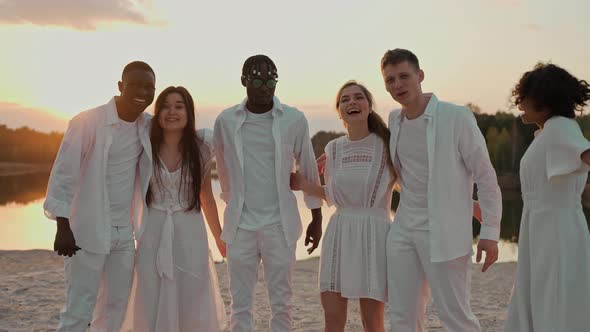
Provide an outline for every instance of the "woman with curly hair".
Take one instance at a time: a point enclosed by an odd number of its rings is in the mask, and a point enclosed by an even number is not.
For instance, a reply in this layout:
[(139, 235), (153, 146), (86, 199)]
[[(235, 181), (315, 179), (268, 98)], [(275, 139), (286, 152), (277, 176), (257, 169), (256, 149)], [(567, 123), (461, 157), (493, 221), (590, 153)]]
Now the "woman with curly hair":
[(525, 73), (513, 90), (514, 104), (523, 112), (521, 118), (524, 123), (535, 124), (540, 128), (535, 134), (535, 138), (522, 158), (520, 166), (520, 179), (524, 205), (520, 228), (518, 268), (505, 330), (516, 331), (554, 332), (559, 331), (588, 331), (590, 325), (590, 237), (581, 205), (581, 198), (590, 168), (590, 143), (583, 135), (575, 119), (575, 112), (583, 109), (590, 97), (590, 89), (587, 81), (579, 80), (557, 65), (538, 63), (533, 70)]

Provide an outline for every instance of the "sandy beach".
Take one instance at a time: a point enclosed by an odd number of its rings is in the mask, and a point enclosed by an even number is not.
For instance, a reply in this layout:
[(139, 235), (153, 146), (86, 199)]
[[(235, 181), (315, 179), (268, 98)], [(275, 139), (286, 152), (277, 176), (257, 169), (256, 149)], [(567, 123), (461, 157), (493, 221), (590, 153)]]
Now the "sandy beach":
[[(0, 251), (0, 332), (9, 331), (54, 331), (57, 325), (59, 312), (64, 302), (63, 273), (63, 258), (59, 257), (53, 252), (45, 250), (30, 250), (28, 251)], [(506, 316), (506, 309), (515, 271), (515, 263), (498, 263), (485, 273), (480, 273), (481, 265), (473, 265), (472, 308), (482, 324), (482, 331), (502, 331), (502, 326)], [(294, 274), (294, 306), (293, 311), (294, 331), (322, 331), (323, 325), (322, 311), (317, 288), (318, 258), (297, 261)], [(269, 308), (263, 283), (260, 279), (256, 289), (255, 312), (256, 331), (268, 331)], [(349, 306), (347, 331), (362, 331), (358, 307), (357, 303), (352, 302)], [(223, 296), (228, 311), (229, 299), (227, 285), (226, 264), (216, 264)], [(443, 331), (432, 305), (429, 305), (427, 315), (428, 331)]]

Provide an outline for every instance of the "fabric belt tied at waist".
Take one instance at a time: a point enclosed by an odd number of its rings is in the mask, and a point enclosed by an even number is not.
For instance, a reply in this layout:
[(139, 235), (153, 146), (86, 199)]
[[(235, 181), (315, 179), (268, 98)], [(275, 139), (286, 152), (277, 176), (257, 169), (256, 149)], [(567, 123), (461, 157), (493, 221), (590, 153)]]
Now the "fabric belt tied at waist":
[(164, 278), (173, 279), (174, 275), (173, 248), (174, 228), (172, 216), (174, 212), (181, 211), (186, 209), (180, 206), (174, 206), (152, 205), (152, 208), (166, 212), (166, 216), (160, 237), (160, 242), (156, 258), (156, 267), (160, 278)]

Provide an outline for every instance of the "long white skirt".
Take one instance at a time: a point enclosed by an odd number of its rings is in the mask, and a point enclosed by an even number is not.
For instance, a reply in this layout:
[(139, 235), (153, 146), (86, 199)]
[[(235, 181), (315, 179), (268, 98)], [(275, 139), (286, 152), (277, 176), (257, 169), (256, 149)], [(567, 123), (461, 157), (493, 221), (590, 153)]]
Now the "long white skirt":
[(520, 229), (517, 273), (511, 301), (509, 305), (505, 331), (510, 332), (557, 332), (590, 331), (590, 237), (583, 212), (581, 207), (567, 209), (556, 207), (549, 209), (535, 211), (527, 208), (525, 203)]
[(348, 209), (341, 209), (334, 214), (330, 220), (323, 238), (320, 261), (319, 284), (321, 293), (327, 291), (340, 293), (342, 297), (350, 299), (370, 298), (383, 302), (387, 302), (387, 278), (386, 241), (391, 222), (386, 213), (378, 209), (365, 209), (361, 208), (354, 212)]
[(144, 232), (138, 245), (133, 286), (126, 322), (124, 327), (128, 330), (145, 332), (154, 331), (222, 331), (227, 323), (224, 306), (219, 290), (216, 271), (210, 254), (204, 220), (201, 213), (178, 211), (172, 214), (174, 233), (172, 246), (173, 266), (173, 278), (160, 277), (156, 262), (163, 228), (166, 218), (166, 212), (151, 208), (148, 213)]

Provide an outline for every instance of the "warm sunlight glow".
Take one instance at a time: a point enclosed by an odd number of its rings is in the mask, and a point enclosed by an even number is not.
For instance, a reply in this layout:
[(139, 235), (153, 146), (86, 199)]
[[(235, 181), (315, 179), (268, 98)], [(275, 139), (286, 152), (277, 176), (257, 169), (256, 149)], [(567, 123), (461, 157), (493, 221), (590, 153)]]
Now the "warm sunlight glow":
[(39, 199), (26, 205), (12, 203), (4, 206), (0, 206), (0, 211), (2, 232), (0, 232), (0, 250), (17, 250), (40, 249), (48, 249), (53, 250), (53, 244), (56, 228), (55, 223), (44, 216), (42, 210), (43, 199)]
[[(69, 16), (60, 12), (56, 17), (40, 17), (38, 12), (20, 23), (0, 22), (2, 49), (0, 56), (0, 105), (11, 103), (53, 116), (68, 118), (81, 111), (105, 103), (118, 92), (117, 85), (124, 64), (139, 59), (148, 62), (156, 71), (158, 92), (170, 85), (184, 85), (207, 114), (201, 113), (204, 125), (213, 125), (211, 120), (224, 108), (240, 102), (245, 94), (239, 80), (242, 63), (250, 54), (265, 53), (276, 61), (280, 78), (276, 93), (283, 102), (294, 105), (307, 113), (311, 127), (334, 130), (333, 99), (338, 87), (349, 79), (355, 79), (365, 84), (374, 94), (379, 112), (384, 115), (396, 105), (383, 87), (379, 62), (385, 50), (400, 47), (411, 49), (417, 54), (425, 73), (423, 91), (434, 91), (440, 98), (460, 104), (475, 103), (487, 114), (506, 109), (510, 90), (521, 73), (540, 60), (557, 62), (584, 79), (590, 77), (590, 67), (585, 56), (590, 50), (584, 36), (587, 8), (586, 1), (574, 1), (565, 11), (555, 12), (549, 6), (534, 6), (528, 3), (499, 1), (473, 2), (458, 0), (447, 2), (430, 2), (426, 11), (418, 4), (383, 1), (366, 3), (360, 8), (349, 6), (347, 2), (335, 1), (285, 3), (278, 7), (273, 1), (262, 0), (255, 4), (234, 2), (230, 11), (227, 3), (150, 0), (129, 2), (120, 6), (132, 6), (123, 12), (114, 8), (102, 8), (100, 13), (81, 12), (83, 5)], [(3, 116), (0, 122), (23, 123), (27, 121)], [(416, 16), (402, 13), (421, 13)]]

